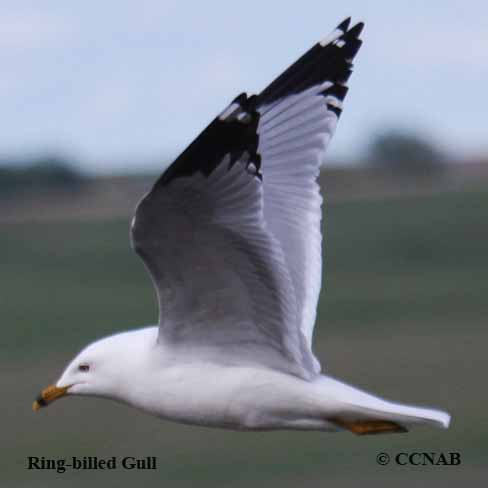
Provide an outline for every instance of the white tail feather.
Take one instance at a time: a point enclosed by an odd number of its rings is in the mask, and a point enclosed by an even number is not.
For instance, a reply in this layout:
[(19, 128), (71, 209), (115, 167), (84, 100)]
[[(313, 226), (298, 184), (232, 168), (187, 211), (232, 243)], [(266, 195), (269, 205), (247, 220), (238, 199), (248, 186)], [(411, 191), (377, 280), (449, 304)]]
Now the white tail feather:
[[(336, 407), (342, 418), (348, 418), (352, 420), (379, 420), (395, 422), (405, 426), (411, 426), (417, 424), (423, 424), (443, 428), (448, 428), (450, 423), (450, 414), (440, 410), (407, 405), (387, 401), (371, 394), (326, 376), (321, 376), (319, 382), (321, 389), (325, 388), (324, 394), (326, 390), (329, 399), (332, 393), (337, 402)], [(332, 407), (329, 403), (328, 408)]]

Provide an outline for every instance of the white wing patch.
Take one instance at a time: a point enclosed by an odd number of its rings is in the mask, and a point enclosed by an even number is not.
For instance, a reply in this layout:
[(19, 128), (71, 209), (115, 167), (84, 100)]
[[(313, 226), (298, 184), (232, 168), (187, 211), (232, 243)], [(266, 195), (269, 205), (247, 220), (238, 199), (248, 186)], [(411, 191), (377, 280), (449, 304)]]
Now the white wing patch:
[(218, 117), (221, 120), (225, 120), (231, 116), (236, 112), (238, 112), (241, 108), (241, 106), (236, 102), (232, 102), (228, 107), (224, 109)]
[(331, 33), (322, 39), (319, 44), (323, 47), (327, 45), (328, 44), (334, 43), (340, 37), (344, 34), (343, 30), (342, 30), (338, 28)]

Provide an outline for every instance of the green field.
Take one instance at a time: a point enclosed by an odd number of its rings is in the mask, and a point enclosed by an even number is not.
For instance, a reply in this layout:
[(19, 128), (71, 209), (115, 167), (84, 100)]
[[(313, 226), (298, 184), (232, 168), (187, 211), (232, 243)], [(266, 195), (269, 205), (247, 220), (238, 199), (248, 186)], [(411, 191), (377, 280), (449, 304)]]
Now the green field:
[[(447, 431), (420, 429), (408, 434), (359, 438), (347, 433), (335, 434), (285, 432), (263, 433), (237, 433), (170, 424), (106, 400), (79, 398), (64, 400), (36, 415), (31, 412), (31, 403), (38, 390), (56, 379), (66, 363), (79, 349), (94, 339), (115, 331), (155, 322), (157, 314), (154, 294), (141, 262), (130, 250), (127, 221), (10, 224), (1, 226), (0, 252), (2, 256), (0, 306), (2, 334), (2, 418), (0, 480), (8, 487), (94, 486), (115, 487), (140, 483), (171, 487), (252, 487), (457, 486), (467, 481), (481, 485), (488, 479), (487, 359), (488, 335), (488, 191), (473, 191), (407, 199), (350, 202), (327, 206), (325, 226), (325, 279), (316, 328), (315, 351), (331, 374), (392, 399), (442, 407), (453, 415), (452, 427)], [(88, 471), (78, 472), (26, 471), (26, 456), (64, 457), (79, 456), (158, 456), (158, 471)], [(417, 452), (461, 452), (462, 466), (378, 466), (375, 461), (377, 453)]]

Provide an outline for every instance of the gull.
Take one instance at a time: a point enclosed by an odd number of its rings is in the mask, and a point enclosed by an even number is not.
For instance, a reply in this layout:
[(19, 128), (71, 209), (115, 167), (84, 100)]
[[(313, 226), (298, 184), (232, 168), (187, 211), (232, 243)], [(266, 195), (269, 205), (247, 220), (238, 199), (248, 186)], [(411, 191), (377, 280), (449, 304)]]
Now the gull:
[(63, 396), (86, 395), (108, 398), (143, 410), (158, 417), (182, 423), (239, 430), (271, 430), (275, 429), (345, 431), (361, 434), (403, 432), (418, 424), (447, 428), (451, 417), (445, 412), (387, 401), (321, 373), (321, 367), (311, 348), (322, 275), (321, 195), (317, 180), (323, 156), (341, 114), (353, 60), (360, 47), (363, 22), (350, 27), (349, 17), (328, 36), (310, 49), (258, 95), (239, 94), (158, 178), (150, 192), (139, 201), (131, 227), (132, 246), (145, 264), (158, 295), (159, 325), (119, 333), (87, 345), (68, 365), (57, 382), (42, 391), (32, 406), (36, 410)]

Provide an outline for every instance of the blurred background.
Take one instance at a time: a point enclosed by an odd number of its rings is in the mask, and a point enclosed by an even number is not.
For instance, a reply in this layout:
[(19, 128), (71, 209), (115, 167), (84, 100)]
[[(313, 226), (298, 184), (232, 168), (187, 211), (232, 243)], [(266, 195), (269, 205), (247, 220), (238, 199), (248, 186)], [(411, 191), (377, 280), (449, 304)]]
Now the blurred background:
[[(427, 2), (279, 1), (213, 2), (165, 1), (80, 3), (3, 0), (0, 6), (0, 251), (1, 255), (0, 314), (2, 353), (1, 479), (7, 487), (54, 486), (68, 482), (72, 486), (119, 486), (141, 483), (175, 487), (457, 486), (467, 481), (481, 485), (488, 477), (487, 367), (488, 165), (487, 113), (488, 43), (486, 2), (431, 1)], [(345, 106), (320, 179), (325, 197), (325, 270), (315, 338), (315, 351), (329, 373), (390, 399), (446, 408), (454, 417), (449, 431), (420, 429), (405, 435), (359, 438), (346, 434), (280, 432), (243, 434), (170, 424), (107, 401), (81, 398), (63, 401), (35, 416), (30, 406), (37, 391), (57, 378), (67, 361), (88, 342), (116, 331), (157, 321), (156, 303), (149, 279), (129, 245), (129, 224), (135, 203), (154, 179), (218, 112), (241, 91), (257, 92), (347, 15), (367, 23)], [(26, 456), (64, 457), (79, 456), (158, 456), (157, 472), (55, 472), (26, 470)], [(378, 452), (461, 452), (461, 466), (377, 466), (375, 459)]]

